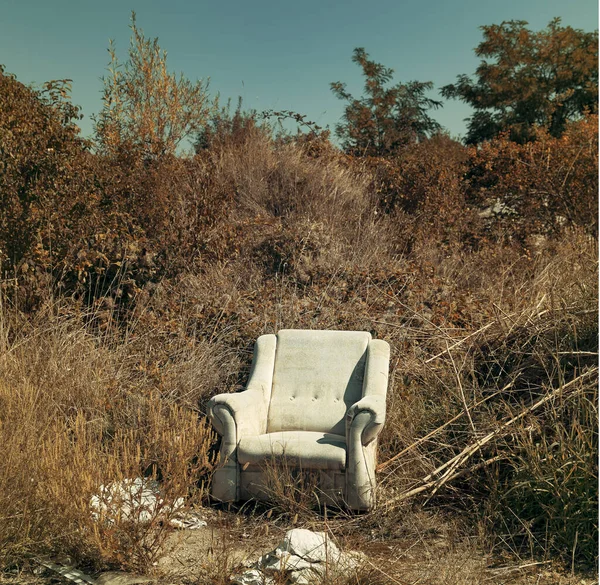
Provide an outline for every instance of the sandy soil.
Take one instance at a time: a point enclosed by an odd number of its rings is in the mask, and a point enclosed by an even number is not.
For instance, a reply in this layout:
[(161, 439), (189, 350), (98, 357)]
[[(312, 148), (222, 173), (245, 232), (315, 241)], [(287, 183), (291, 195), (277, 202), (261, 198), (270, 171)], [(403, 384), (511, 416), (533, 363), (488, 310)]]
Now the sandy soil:
[[(345, 537), (333, 537), (342, 550), (359, 550), (365, 553), (366, 560), (360, 574), (347, 583), (355, 585), (480, 585), (595, 585), (598, 581), (595, 575), (573, 575), (551, 562), (517, 561), (513, 558), (504, 560), (487, 556), (467, 541), (456, 543), (441, 531), (429, 537), (385, 541), (370, 539), (365, 534), (345, 530), (342, 520), (334, 520), (326, 525), (334, 535), (346, 533)], [(154, 568), (152, 573), (157, 585), (226, 585), (232, 574), (243, 569), (243, 563), (256, 561), (261, 555), (274, 549), (288, 529), (296, 527), (324, 530), (324, 523), (316, 521), (292, 524), (288, 519), (248, 516), (207, 508), (200, 512), (209, 526), (195, 530), (177, 530), (169, 538), (165, 555)], [(37, 576), (30, 573), (23, 573), (18, 575), (0, 575), (0, 585), (41, 585), (70, 583), (58, 575), (47, 573)]]
[[(335, 540), (343, 550), (359, 550), (367, 555), (361, 578), (350, 582), (358, 584), (445, 585), (595, 585), (598, 581), (594, 575), (569, 575), (565, 570), (550, 562), (523, 561), (492, 559), (468, 542), (453, 543), (446, 537), (438, 535), (413, 542), (406, 540), (380, 541), (367, 539), (360, 533)], [(256, 561), (261, 555), (274, 549), (288, 529), (294, 526), (278, 519), (251, 518), (210, 510), (206, 516), (208, 527), (196, 531), (183, 530), (173, 535), (169, 541), (170, 552), (162, 559), (157, 568), (161, 574), (160, 581), (166, 584), (187, 583), (199, 585), (206, 583), (227, 583), (229, 575), (243, 568), (244, 561)], [(323, 530), (323, 526), (315, 522), (301, 525), (312, 530)], [(334, 522), (331, 527), (335, 533), (337, 527)]]

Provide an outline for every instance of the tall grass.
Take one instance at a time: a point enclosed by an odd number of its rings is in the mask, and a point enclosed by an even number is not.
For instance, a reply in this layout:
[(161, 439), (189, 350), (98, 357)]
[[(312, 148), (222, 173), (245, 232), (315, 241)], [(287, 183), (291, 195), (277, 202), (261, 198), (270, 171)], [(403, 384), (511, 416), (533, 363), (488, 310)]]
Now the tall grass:
[[(2, 334), (0, 400), (0, 439), (2, 446), (0, 465), (0, 560), (5, 567), (45, 555), (66, 554), (87, 563), (143, 570), (154, 563), (170, 530), (168, 520), (203, 497), (213, 462), (208, 452), (214, 435), (196, 412), (181, 405), (169, 395), (161, 395), (153, 385), (136, 380), (129, 361), (134, 357), (132, 344), (106, 341), (90, 335), (75, 314), (60, 315), (59, 307), (54, 307), (33, 327), (16, 319), (4, 304), (0, 318)], [(95, 518), (91, 498), (102, 495), (102, 487), (140, 477), (161, 480), (161, 500), (146, 522), (121, 514)], [(175, 505), (179, 498), (185, 498), (185, 508)]]

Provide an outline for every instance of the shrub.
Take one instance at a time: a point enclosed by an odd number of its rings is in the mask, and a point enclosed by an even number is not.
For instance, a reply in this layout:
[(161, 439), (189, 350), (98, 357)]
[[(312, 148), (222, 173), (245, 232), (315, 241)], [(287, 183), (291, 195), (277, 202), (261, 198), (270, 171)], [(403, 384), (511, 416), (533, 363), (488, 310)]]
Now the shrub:
[(509, 447), (513, 457), (499, 479), (493, 499), (488, 506), (497, 533), (511, 535), (507, 540), (515, 552), (548, 557), (561, 557), (568, 563), (586, 567), (596, 567), (598, 555), (598, 524), (597, 519), (598, 497), (598, 479), (597, 378), (580, 382), (578, 390), (572, 395), (559, 397), (540, 419), (531, 420), (519, 427), (514, 442)]
[(112, 44), (109, 49), (111, 60), (108, 76), (104, 78), (103, 107), (96, 121), (96, 136), (98, 144), (106, 153), (133, 152), (148, 160), (167, 154), (173, 155), (182, 141), (193, 136), (207, 124), (212, 107), (209, 102), (206, 83), (199, 81), (193, 83), (182, 75), (178, 78), (167, 70), (167, 55), (158, 44), (158, 39), (148, 40), (137, 26), (135, 13), (131, 12), (131, 27), (132, 33), (127, 61), (123, 64), (119, 62)]
[[(445, 257), (437, 260), (435, 283), (443, 289), (452, 283), (460, 285), (426, 311), (427, 305), (405, 322), (409, 329), (395, 334), (404, 347), (394, 373), (387, 425), (382, 434), (382, 461), (380, 482), (385, 502), (373, 519), (386, 534), (394, 533), (410, 503), (466, 510), (470, 521), (478, 517), (482, 533), (498, 548), (519, 555), (563, 560), (590, 566), (597, 555), (597, 516), (591, 512), (597, 506), (597, 375), (598, 327), (596, 311), (597, 285), (596, 243), (579, 233), (567, 235), (539, 250), (535, 257), (515, 256), (515, 247), (483, 249), (460, 258)], [(460, 305), (472, 304), (462, 324), (435, 318), (444, 301), (461, 293)], [(476, 301), (465, 294), (466, 290), (476, 294)], [(382, 334), (393, 341), (393, 331)], [(457, 324), (462, 333), (454, 338)], [(425, 290), (429, 300), (434, 289)]]
[(468, 202), (481, 208), (496, 205), (499, 213), (490, 220), (490, 228), (498, 233), (503, 230), (510, 236), (522, 241), (528, 236), (535, 234), (548, 235), (559, 231), (566, 226), (579, 226), (591, 234), (597, 235), (598, 152), (597, 115), (590, 115), (582, 120), (568, 123), (562, 138), (554, 138), (544, 130), (536, 130), (535, 141), (522, 145), (511, 142), (506, 135), (485, 143), (478, 148), (471, 148), (468, 195)]
[(94, 214), (97, 198), (92, 179), (87, 171), (90, 156), (87, 150), (88, 144), (78, 137), (77, 110), (64, 100), (68, 87), (66, 83), (61, 85), (62, 95), (53, 90), (58, 82), (46, 83), (46, 91), (40, 92), (24, 86), (0, 67), (0, 206), (2, 210), (0, 217), (0, 259), (6, 268), (20, 267), (24, 274), (31, 269), (24, 261), (40, 262), (52, 265), (57, 258), (61, 258), (73, 240), (77, 240), (89, 219)]
[[(0, 316), (1, 345), (0, 436), (3, 447), (0, 472), (0, 566), (22, 565), (26, 560), (46, 555), (68, 554), (77, 562), (139, 570), (148, 569), (162, 553), (165, 540), (172, 529), (168, 521), (202, 499), (213, 461), (208, 453), (214, 436), (195, 410), (181, 404), (184, 398), (158, 392), (150, 377), (134, 379), (133, 350), (126, 344), (102, 344), (85, 332), (73, 317), (53, 317), (42, 330), (22, 324), (4, 307)], [(160, 480), (160, 500), (145, 522), (122, 514), (107, 514), (93, 509), (91, 498), (102, 494), (102, 487), (143, 477)], [(186, 498), (183, 506), (177, 501)]]

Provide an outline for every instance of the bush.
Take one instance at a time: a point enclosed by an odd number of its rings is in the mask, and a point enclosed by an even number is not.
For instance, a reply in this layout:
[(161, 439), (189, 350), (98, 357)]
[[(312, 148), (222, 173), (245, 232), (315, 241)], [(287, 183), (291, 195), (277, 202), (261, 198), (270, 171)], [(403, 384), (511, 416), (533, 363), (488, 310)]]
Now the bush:
[[(98, 201), (93, 179), (87, 171), (90, 160), (87, 143), (78, 137), (78, 129), (74, 122), (77, 118), (77, 110), (61, 97), (66, 91), (58, 95), (53, 91), (39, 92), (24, 86), (0, 67), (0, 206), (2, 210), (0, 217), (0, 260), (6, 269), (20, 267), (23, 273), (30, 271), (29, 260), (34, 266), (40, 262), (51, 266), (68, 252), (71, 242), (77, 241), (90, 218), (94, 216)], [(52, 89), (57, 84), (52, 82), (45, 87)]]
[(96, 140), (101, 149), (107, 154), (117, 154), (121, 152), (134, 153), (147, 161), (166, 155), (174, 155), (182, 141), (192, 137), (207, 124), (212, 108), (208, 96), (208, 84), (201, 81), (191, 82), (182, 75), (178, 77), (167, 70), (167, 53), (160, 48), (157, 38), (148, 40), (136, 23), (136, 15), (132, 11), (130, 28), (132, 32), (127, 62), (119, 63), (112, 42), (109, 51), (111, 58), (108, 76), (104, 78), (103, 107), (96, 121)]
[[(47, 555), (68, 555), (79, 563), (139, 570), (148, 569), (162, 553), (165, 540), (171, 530), (169, 520), (202, 500), (213, 462), (209, 454), (213, 438), (212, 431), (180, 397), (176, 400), (163, 389), (162, 395), (150, 376), (142, 377), (132, 358), (138, 353), (128, 344), (100, 343), (85, 331), (74, 318), (46, 315), (44, 329), (30, 328), (3, 307), (0, 316), (0, 369), (2, 376), (0, 387), (0, 437), (3, 447), (0, 472), (0, 566), (22, 565), (29, 559)], [(100, 514), (95, 520), (91, 498), (102, 494), (102, 487), (143, 477), (160, 480), (161, 500), (144, 523), (123, 515)], [(186, 504), (181, 508), (177, 500), (183, 497)]]
[(598, 555), (598, 524), (597, 519), (598, 497), (598, 435), (596, 431), (597, 418), (597, 378), (580, 382), (577, 392), (569, 397), (559, 397), (546, 412), (543, 418), (531, 420), (519, 427), (514, 443), (509, 447), (514, 456), (495, 487), (497, 491), (489, 507), (496, 533), (510, 535), (509, 542), (515, 552), (548, 557), (562, 557), (565, 561), (589, 568), (596, 567)]
[(504, 230), (508, 236), (524, 241), (528, 236), (536, 234), (546, 235), (556, 233), (568, 226), (578, 226), (597, 237), (597, 225), (598, 207), (598, 139), (597, 135), (598, 115), (591, 115), (577, 122), (569, 122), (561, 138), (554, 138), (542, 129), (536, 129), (535, 141), (522, 145), (511, 142), (506, 135), (470, 150), (470, 163), (468, 197), (468, 202), (481, 208), (496, 205), (498, 212), (490, 221), (490, 229), (498, 233)]

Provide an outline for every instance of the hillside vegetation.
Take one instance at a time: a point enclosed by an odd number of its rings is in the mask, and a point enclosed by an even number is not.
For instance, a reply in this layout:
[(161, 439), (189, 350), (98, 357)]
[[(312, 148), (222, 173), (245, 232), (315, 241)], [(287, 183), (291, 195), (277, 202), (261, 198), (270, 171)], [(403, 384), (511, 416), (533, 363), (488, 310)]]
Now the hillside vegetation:
[[(439, 132), (383, 157), (344, 154), (319, 129), (285, 136), (254, 114), (215, 112), (193, 156), (158, 147), (128, 126), (126, 140), (116, 134), (116, 117), (104, 119), (107, 140), (92, 143), (81, 138), (76, 125), (78, 111), (67, 101), (64, 82), (36, 91), (0, 69), (0, 566), (11, 570), (43, 555), (66, 554), (89, 566), (147, 570), (160, 555), (170, 529), (157, 514), (149, 524), (94, 522), (88, 504), (101, 485), (142, 475), (158, 477), (163, 489), (162, 519), (180, 496), (190, 505), (207, 504), (216, 440), (203, 416), (209, 397), (244, 387), (256, 337), (285, 328), (365, 330), (390, 343), (392, 350), (387, 422), (380, 440), (378, 509), (348, 521), (343, 529), (377, 540), (418, 535), (422, 514), (452, 522), (454, 538), (477, 537), (481, 547), (527, 559), (560, 560), (570, 568), (594, 567), (597, 563), (598, 383), (597, 115), (589, 114), (569, 123), (558, 137), (537, 126), (534, 140), (519, 145), (506, 134), (469, 148)], [(279, 489), (272, 504), (280, 520), (311, 516), (311, 500), (301, 489)]]

